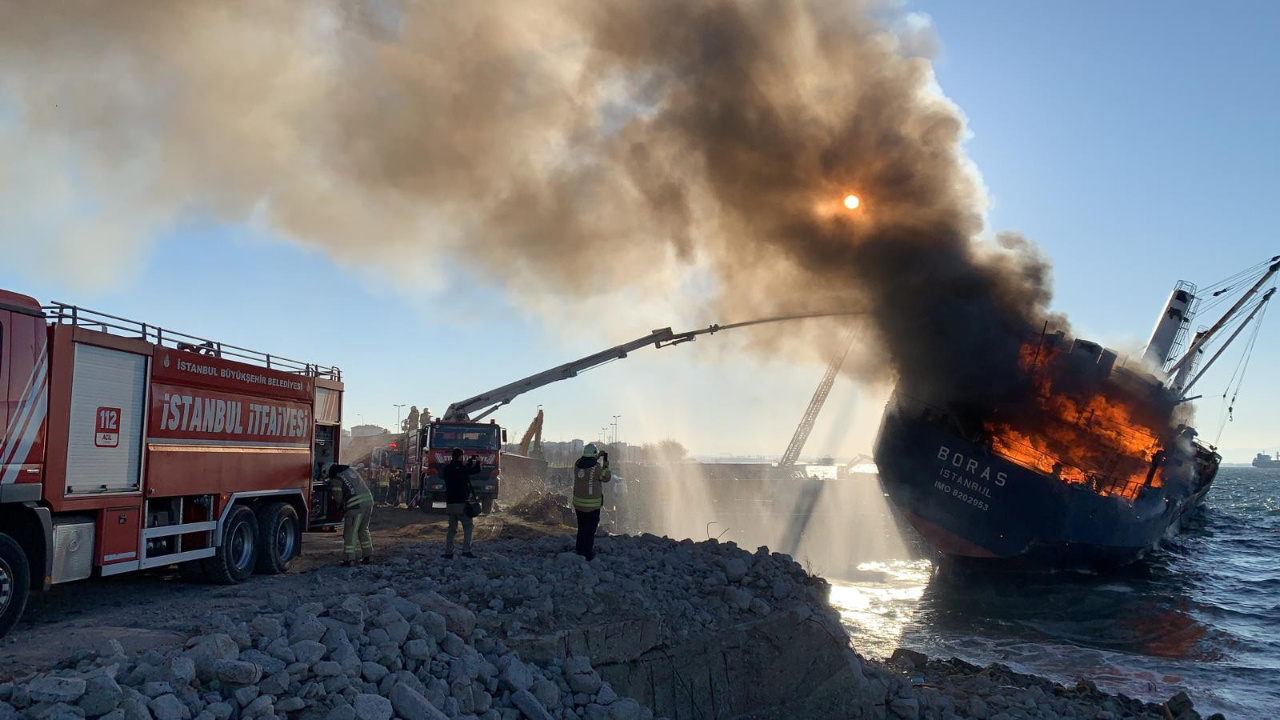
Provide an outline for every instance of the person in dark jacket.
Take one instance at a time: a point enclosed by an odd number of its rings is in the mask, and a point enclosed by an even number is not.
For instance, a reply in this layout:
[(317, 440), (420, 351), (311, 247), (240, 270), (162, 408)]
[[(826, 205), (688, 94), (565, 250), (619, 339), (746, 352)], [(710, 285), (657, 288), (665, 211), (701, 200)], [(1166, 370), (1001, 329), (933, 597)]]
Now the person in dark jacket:
[(364, 480), (359, 475), (355, 469), (345, 465), (333, 464), (328, 471), (329, 489), (336, 501), (344, 507), (344, 566), (350, 566), (355, 563), (358, 544), (363, 564), (369, 564), (372, 560), (373, 549), (370, 528), (371, 517), (374, 504), (373, 496)]
[(466, 514), (465, 506), (472, 494), (471, 477), (479, 473), (482, 468), (474, 456), (468, 464), (462, 461), (463, 452), (461, 448), (453, 448), (451, 462), (440, 469), (440, 475), (445, 485), (446, 511), (449, 521), (443, 558), (452, 559), (458, 523), (462, 524), (464, 535), (462, 551), (463, 557), (472, 558), (471, 546), (473, 531), (473, 518)]

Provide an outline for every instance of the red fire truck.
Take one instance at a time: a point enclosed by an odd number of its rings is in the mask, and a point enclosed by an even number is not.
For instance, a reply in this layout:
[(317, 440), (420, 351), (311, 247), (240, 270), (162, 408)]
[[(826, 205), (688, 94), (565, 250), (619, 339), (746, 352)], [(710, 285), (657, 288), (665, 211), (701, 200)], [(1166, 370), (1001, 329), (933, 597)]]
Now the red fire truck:
[(337, 523), (341, 513), (330, 505), (321, 472), (337, 459), (343, 388), (339, 369), (289, 360), (63, 304), (44, 306), (24, 295), (0, 291), (0, 469), (0, 636), (14, 625), (25, 607), (28, 589), (47, 589), (53, 584), (177, 564), (201, 571), (211, 582), (240, 583), (253, 573), (285, 572), (300, 554), (303, 528)]
[(477, 459), (481, 471), (472, 477), (472, 486), (485, 514), (492, 512), (493, 504), (500, 492), (501, 476), (501, 447), (507, 433), (492, 420), (487, 423), (475, 422), (434, 420), (419, 430), (417, 447), (424, 448), (417, 463), (423, 470), (421, 482), (422, 486), (421, 507), (425, 510), (439, 509), (445, 505), (445, 487), (439, 471), (451, 461), (453, 448), (463, 449), (464, 460)]

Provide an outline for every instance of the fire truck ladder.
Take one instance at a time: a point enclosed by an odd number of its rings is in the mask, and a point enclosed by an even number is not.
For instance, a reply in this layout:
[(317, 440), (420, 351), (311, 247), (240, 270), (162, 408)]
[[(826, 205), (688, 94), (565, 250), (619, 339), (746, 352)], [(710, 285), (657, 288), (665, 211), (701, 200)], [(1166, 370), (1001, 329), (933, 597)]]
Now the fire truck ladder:
[(833, 357), (801, 420), (789, 444), (778, 463), (779, 474), (795, 473), (795, 466), (834, 383), (839, 371), (852, 347), (853, 341), (853, 333), (850, 329), (842, 340), (843, 350)]

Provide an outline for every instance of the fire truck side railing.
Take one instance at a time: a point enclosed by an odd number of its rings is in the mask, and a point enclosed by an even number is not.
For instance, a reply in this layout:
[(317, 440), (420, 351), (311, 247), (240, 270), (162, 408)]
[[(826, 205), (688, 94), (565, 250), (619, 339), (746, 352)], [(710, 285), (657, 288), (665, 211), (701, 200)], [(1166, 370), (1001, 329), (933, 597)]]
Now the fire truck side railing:
[(341, 370), (335, 366), (327, 366), (299, 361), (220, 342), (68, 304), (55, 302), (41, 308), (50, 321), (98, 331), (135, 337), (155, 344), (226, 359), (230, 359), (280, 371), (318, 378), (341, 381)]

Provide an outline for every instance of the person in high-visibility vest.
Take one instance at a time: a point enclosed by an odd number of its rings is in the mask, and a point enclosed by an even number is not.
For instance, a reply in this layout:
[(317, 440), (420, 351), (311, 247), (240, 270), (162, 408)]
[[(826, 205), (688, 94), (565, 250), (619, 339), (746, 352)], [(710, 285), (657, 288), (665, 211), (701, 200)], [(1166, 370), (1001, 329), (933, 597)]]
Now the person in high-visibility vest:
[(363, 565), (371, 563), (373, 551), (370, 525), (374, 502), (373, 497), (368, 486), (355, 469), (348, 466), (335, 464), (328, 469), (329, 488), (337, 502), (344, 504), (344, 566), (350, 566), (355, 563), (358, 543)]
[(588, 443), (584, 448), (582, 457), (575, 463), (573, 503), (576, 512), (578, 528), (576, 547), (576, 553), (591, 561), (594, 557), (594, 538), (599, 525), (603, 500), (603, 484), (609, 482), (612, 478), (608, 463), (608, 452), (600, 452), (595, 443)]

